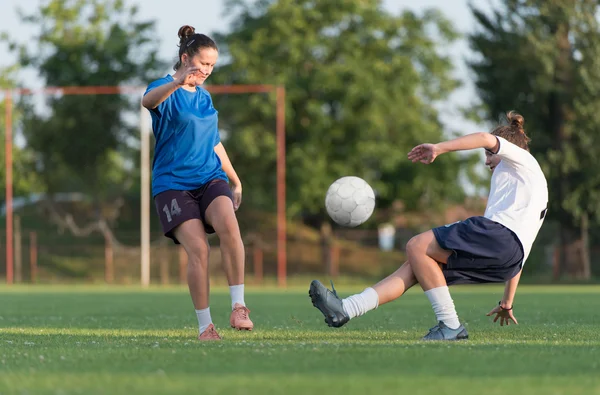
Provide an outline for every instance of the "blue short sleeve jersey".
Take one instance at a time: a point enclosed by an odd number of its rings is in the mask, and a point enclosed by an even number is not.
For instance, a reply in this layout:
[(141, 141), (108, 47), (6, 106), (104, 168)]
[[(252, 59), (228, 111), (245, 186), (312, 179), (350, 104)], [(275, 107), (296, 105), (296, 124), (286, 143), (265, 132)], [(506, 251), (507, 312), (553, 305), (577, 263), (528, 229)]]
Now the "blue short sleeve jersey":
[[(213, 149), (220, 141), (218, 129), (218, 113), (214, 107), (209, 93), (201, 87), (196, 87), (196, 92), (191, 92), (181, 88), (176, 90), (156, 108), (150, 111), (152, 119), (152, 127), (156, 142), (152, 175), (152, 192), (153, 196), (168, 190), (194, 190), (215, 179), (229, 180), (222, 168), (221, 161)], [(149, 84), (145, 94), (159, 86), (175, 81), (170, 74)]]

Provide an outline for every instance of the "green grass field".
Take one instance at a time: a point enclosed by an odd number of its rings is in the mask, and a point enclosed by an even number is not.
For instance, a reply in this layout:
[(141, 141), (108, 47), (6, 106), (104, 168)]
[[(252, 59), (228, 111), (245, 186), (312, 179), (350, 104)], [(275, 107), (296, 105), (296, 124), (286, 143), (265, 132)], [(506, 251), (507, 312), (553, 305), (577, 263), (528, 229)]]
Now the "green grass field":
[[(225, 289), (214, 289), (211, 310), (215, 324), (225, 340), (217, 343), (201, 343), (196, 340), (197, 323), (187, 290), (181, 287), (149, 289), (74, 286), (0, 287), (0, 394), (170, 394), (181, 393), (214, 394), (426, 394), (543, 394), (600, 395), (600, 286), (522, 287), (518, 290), (515, 314), (521, 325), (506, 327), (495, 326), (485, 314), (498, 302), (502, 288), (494, 286), (453, 288), (452, 292), (459, 314), (469, 331), (471, 339), (460, 343), (423, 343), (418, 340), (436, 322), (430, 307), (421, 290), (415, 289), (399, 300), (352, 321), (342, 329), (329, 329), (309, 301), (305, 287), (285, 291), (249, 288), (245, 297), (257, 329), (249, 334), (228, 329), (229, 297)], [(338, 286), (341, 296), (361, 289)]]

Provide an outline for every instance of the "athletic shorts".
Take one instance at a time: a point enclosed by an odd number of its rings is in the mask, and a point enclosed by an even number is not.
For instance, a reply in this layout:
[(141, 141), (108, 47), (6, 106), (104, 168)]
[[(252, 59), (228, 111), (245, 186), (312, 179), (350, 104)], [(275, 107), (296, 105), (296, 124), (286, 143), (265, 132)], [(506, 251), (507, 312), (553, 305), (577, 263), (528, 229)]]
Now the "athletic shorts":
[(465, 284), (492, 283), (505, 282), (514, 277), (521, 270), (524, 254), (522, 245), (514, 232), (502, 225), (481, 216), (477, 216), (451, 224), (432, 229), (438, 244), (444, 249), (452, 251), (446, 264), (441, 265), (448, 285)]
[(204, 225), (206, 233), (210, 234), (215, 233), (214, 228), (206, 223), (205, 216), (206, 210), (212, 201), (221, 196), (226, 196), (233, 200), (232, 192), (227, 182), (221, 179), (217, 179), (209, 182), (194, 190), (185, 191), (175, 190), (169, 190), (162, 192), (155, 196), (155, 204), (165, 236), (172, 239), (175, 244), (180, 244), (174, 235), (174, 231), (176, 227), (185, 222), (192, 219), (200, 219)]

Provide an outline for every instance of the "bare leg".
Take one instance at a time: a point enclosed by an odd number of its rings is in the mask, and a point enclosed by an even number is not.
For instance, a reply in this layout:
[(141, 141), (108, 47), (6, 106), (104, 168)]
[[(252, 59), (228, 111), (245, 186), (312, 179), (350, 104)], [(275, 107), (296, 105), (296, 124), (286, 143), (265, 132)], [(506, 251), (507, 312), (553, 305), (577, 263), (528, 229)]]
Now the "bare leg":
[(408, 256), (414, 275), (424, 291), (427, 291), (431, 289), (446, 286), (446, 281), (438, 262), (446, 263), (452, 251), (445, 250), (440, 247), (432, 231), (428, 231), (412, 238), (407, 244), (406, 248)]
[(188, 256), (187, 278), (189, 290), (195, 309), (198, 310), (209, 308), (209, 283), (208, 268), (209, 246), (204, 227), (201, 221), (197, 219), (193, 219), (183, 223), (176, 228), (174, 233), (176, 238), (183, 246)]
[(209, 293), (210, 289), (209, 282), (208, 262), (209, 254), (209, 246), (203, 223), (198, 219), (193, 219), (185, 222), (178, 226), (174, 232), (176, 238), (183, 246), (188, 256), (187, 278), (189, 290), (194, 306), (199, 326), (199, 340), (221, 340), (213, 325), (209, 307)]
[(396, 271), (372, 287), (368, 287), (362, 292), (358, 294), (352, 295), (342, 300), (343, 310), (348, 319), (363, 315), (369, 311), (374, 309), (383, 304), (393, 301), (401, 296), (411, 287), (417, 282), (412, 270), (411, 264), (407, 261)]
[(351, 319), (362, 315), (371, 310), (400, 297), (411, 287), (419, 282), (431, 304), (437, 319), (441, 323), (435, 327), (425, 336), (423, 340), (455, 340), (469, 338), (466, 330), (461, 326), (442, 271), (441, 264), (446, 264), (451, 252), (440, 247), (432, 231), (427, 231), (411, 239), (407, 245), (408, 260), (396, 271), (372, 287), (366, 288), (362, 293), (353, 295), (341, 300), (334, 294), (316, 280), (312, 282), (309, 291), (312, 303), (324, 315), (327, 325), (335, 327), (341, 327)]
[(417, 282), (409, 262), (407, 261), (398, 269), (393, 273), (373, 286), (373, 289), (377, 292), (379, 299), (378, 305), (381, 305), (393, 301), (401, 296)]
[(466, 330), (460, 326), (460, 322), (444, 276), (438, 262), (446, 264), (451, 251), (442, 249), (438, 243), (432, 231), (428, 231), (417, 236), (410, 240), (407, 246), (407, 253), (412, 266), (414, 274), (426, 295), (431, 303), (438, 322), (442, 322), (445, 326), (437, 326), (437, 330), (432, 330), (429, 334), (425, 336), (424, 340), (439, 340), (459, 338), (466, 338)]
[(398, 298), (404, 294), (407, 290), (418, 282), (425, 281), (426, 285), (420, 284), (425, 291), (446, 285), (444, 276), (438, 262), (446, 262), (451, 252), (441, 249), (430, 230), (413, 238), (407, 245), (408, 260), (396, 271), (372, 287), (365, 289), (362, 293), (350, 296), (342, 301), (344, 310), (350, 319), (364, 314), (369, 311)]
[(215, 230), (220, 240), (223, 267), (228, 281), (232, 303), (232, 312), (230, 318), (230, 325), (239, 330), (252, 330), (254, 325), (249, 317), (249, 311), (246, 307), (244, 299), (244, 283), (245, 251), (233, 205), (233, 203), (229, 197), (223, 196), (219, 196), (209, 204), (205, 216), (206, 220)]
[(245, 251), (238, 224), (231, 199), (225, 196), (219, 196), (208, 206), (205, 216), (208, 223), (215, 229), (220, 241), (223, 268), (230, 286), (244, 284)]

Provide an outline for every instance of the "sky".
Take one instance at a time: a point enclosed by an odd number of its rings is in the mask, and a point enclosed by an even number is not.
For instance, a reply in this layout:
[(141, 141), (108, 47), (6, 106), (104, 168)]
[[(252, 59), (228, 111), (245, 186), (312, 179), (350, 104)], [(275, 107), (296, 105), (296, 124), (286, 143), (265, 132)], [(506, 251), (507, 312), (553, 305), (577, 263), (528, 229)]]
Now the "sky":
[[(127, 0), (128, 4), (138, 4), (140, 13), (140, 19), (155, 19), (162, 58), (170, 59), (175, 58), (177, 49), (177, 31), (181, 25), (189, 24), (195, 27), (197, 31), (210, 34), (216, 31), (227, 32), (229, 20), (224, 15), (226, 0), (170, 0), (166, 2), (158, 0)], [(455, 66), (455, 76), (461, 80), (464, 86), (453, 94), (447, 102), (442, 103), (439, 107), (446, 130), (458, 131), (464, 133), (481, 130), (485, 125), (476, 125), (463, 119), (459, 110), (461, 106), (465, 106), (475, 101), (475, 94), (465, 61), (471, 54), (465, 39), (461, 39), (450, 50), (453, 55)], [(467, 4), (471, 3), (484, 10), (490, 10), (490, 0), (383, 0), (384, 8), (393, 13), (397, 13), (407, 8), (420, 12), (427, 8), (434, 7), (439, 9), (452, 21), (459, 32), (465, 34), (472, 30), (475, 25)], [(35, 35), (30, 26), (20, 23), (15, 9), (26, 4), (33, 8), (40, 5), (44, 0), (0, 0), (0, 32), (8, 32), (11, 37), (18, 37), (20, 43), (32, 39)], [(15, 57), (4, 44), (0, 44), (0, 68), (14, 63)], [(33, 75), (25, 74), (25, 85), (32, 88), (40, 86)]]

